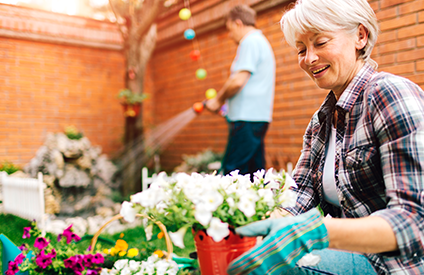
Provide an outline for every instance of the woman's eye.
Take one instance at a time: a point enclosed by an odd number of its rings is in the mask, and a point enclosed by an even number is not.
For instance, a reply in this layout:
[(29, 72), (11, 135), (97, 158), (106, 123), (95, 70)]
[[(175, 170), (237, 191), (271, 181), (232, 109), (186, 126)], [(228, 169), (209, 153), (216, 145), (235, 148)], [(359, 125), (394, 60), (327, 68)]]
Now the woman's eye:
[(322, 46), (326, 44), (328, 42), (326, 41), (322, 42), (317, 43), (317, 46)]
[(303, 49), (302, 50), (298, 50), (298, 55), (301, 55), (305, 53), (307, 51)]

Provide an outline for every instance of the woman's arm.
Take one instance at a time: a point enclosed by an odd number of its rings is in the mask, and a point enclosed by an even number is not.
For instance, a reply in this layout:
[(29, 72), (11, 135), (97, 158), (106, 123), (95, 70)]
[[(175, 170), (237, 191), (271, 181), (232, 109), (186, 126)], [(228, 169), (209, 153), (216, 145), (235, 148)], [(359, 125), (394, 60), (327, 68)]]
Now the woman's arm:
[(324, 223), (327, 229), (329, 237), (329, 248), (359, 252), (364, 253), (377, 253), (390, 252), (398, 250), (397, 240), (391, 226), (382, 217), (376, 217), (370, 216), (364, 218), (350, 219), (328, 218), (324, 219)]

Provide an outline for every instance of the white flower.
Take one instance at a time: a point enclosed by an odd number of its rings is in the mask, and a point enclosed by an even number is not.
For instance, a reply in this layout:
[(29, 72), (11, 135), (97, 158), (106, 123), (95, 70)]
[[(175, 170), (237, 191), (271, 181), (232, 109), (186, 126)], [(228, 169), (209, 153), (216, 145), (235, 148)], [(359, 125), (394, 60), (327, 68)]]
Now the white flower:
[(134, 260), (130, 260), (129, 263), (129, 269), (133, 272), (138, 271), (140, 268), (141, 267), (140, 262)]
[(136, 216), (136, 212), (134, 208), (133, 209), (133, 204), (127, 201), (124, 201), (121, 206), (120, 215), (124, 216), (123, 217), (126, 221), (131, 223), (134, 222)]
[(130, 260), (126, 259), (120, 259), (122, 260), (117, 260), (114, 264), (114, 268), (118, 270), (122, 270), (124, 268), (128, 265), (128, 261)]
[(291, 190), (286, 190), (279, 196), (278, 200), (281, 207), (293, 207), (297, 204), (296, 203), (297, 196), (295, 192)]
[(256, 183), (260, 183), (263, 179), (265, 174), (265, 170), (263, 169), (259, 170), (257, 172), (253, 173), (254, 177), (254, 182)]
[(273, 168), (271, 168), (266, 172), (264, 182), (265, 180), (266, 188), (269, 188), (276, 189), (280, 188), (280, 183), (282, 180), (282, 176), (274, 171)]
[(148, 225), (147, 228), (146, 226), (144, 230), (145, 230), (146, 239), (147, 241), (151, 240), (153, 233), (153, 225), (152, 224)]
[(297, 187), (297, 184), (296, 183), (291, 176), (287, 173), (285, 174), (286, 178), (285, 176), (285, 181), (284, 188), (282, 189), (286, 190), (290, 187)]
[(224, 223), (219, 219), (215, 217), (214, 216), (211, 220), (209, 228), (207, 230), (207, 234), (212, 237), (215, 242), (218, 242), (222, 240), (231, 233), (228, 227), (228, 223)]
[(169, 236), (171, 239), (174, 245), (175, 245), (181, 248), (185, 248), (184, 243), (184, 237), (187, 230), (187, 227), (182, 227), (176, 232), (169, 232)]
[(259, 189), (258, 191), (258, 195), (267, 203), (269, 207), (273, 207), (275, 205), (274, 196), (274, 195), (271, 189)]
[(130, 269), (128, 268), (130, 267), (125, 267), (125, 268), (121, 270), (120, 275), (131, 275), (132, 273)]
[(239, 202), (238, 205), (238, 209), (244, 213), (247, 218), (252, 217), (256, 212), (256, 208), (255, 210), (256, 203), (250, 200), (242, 198)]
[(150, 188), (146, 190), (131, 196), (131, 202), (140, 204), (144, 207), (155, 207), (158, 203), (166, 198), (165, 193), (163, 188), (151, 186)]
[(223, 197), (219, 192), (214, 190), (210, 190), (201, 196), (200, 201), (202, 201), (204, 205), (205, 208), (210, 211), (215, 211), (223, 202)]
[(210, 221), (212, 217), (212, 211), (211, 211), (206, 207), (204, 203), (199, 203), (201, 204), (196, 205), (194, 216), (197, 221), (204, 226), (206, 226)]

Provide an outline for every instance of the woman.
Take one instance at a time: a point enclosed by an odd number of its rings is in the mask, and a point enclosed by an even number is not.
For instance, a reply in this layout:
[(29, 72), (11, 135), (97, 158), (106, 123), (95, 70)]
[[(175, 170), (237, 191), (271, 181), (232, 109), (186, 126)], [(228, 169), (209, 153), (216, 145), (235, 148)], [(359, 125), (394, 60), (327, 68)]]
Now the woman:
[[(296, 216), (259, 222), (237, 229), (238, 234), (249, 236), (266, 236), (263, 242), (234, 261), (229, 268), (229, 274), (267, 274), (284, 271), (288, 274), (424, 274), (424, 92), (415, 84), (404, 78), (376, 71), (376, 63), (369, 57), (377, 39), (378, 28), (375, 14), (366, 0), (298, 0), (294, 8), (285, 13), (281, 20), (282, 27), (286, 41), (297, 49), (299, 65), (320, 88), (331, 90), (320, 108), (313, 116), (304, 136), (303, 150), (294, 172), (298, 196), (296, 206), (285, 210)], [(322, 258), (318, 265), (302, 268), (294, 266), (297, 261), (312, 250)], [(316, 209), (319, 204), (325, 214), (334, 218), (323, 219)]]

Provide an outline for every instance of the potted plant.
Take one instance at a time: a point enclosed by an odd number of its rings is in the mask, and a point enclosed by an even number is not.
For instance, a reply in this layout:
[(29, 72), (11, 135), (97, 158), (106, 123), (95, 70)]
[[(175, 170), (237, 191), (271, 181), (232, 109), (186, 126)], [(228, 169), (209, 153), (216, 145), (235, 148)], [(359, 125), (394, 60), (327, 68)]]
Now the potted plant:
[(141, 105), (141, 103), (147, 98), (147, 94), (144, 94), (134, 93), (129, 89), (123, 89), (119, 91), (118, 97), (120, 100), (120, 102), (124, 109), (124, 115), (127, 117), (135, 117), (139, 114)]
[(131, 196), (130, 202), (123, 202), (120, 214), (129, 222), (134, 220), (136, 214), (144, 214), (165, 225), (174, 244), (180, 247), (184, 247), (183, 239), (188, 228), (193, 230), (201, 271), (208, 272), (214, 274), (224, 274), (229, 263), (234, 259), (255, 245), (256, 239), (237, 236), (234, 232), (235, 228), (270, 217), (272, 212), (281, 206), (294, 205), (296, 198), (295, 193), (288, 188), (296, 184), (287, 173), (279, 174), (271, 168), (266, 172), (262, 170), (255, 173), (253, 183), (250, 179), (250, 175), (241, 175), (235, 170), (229, 175), (223, 176), (215, 173), (203, 175), (196, 173), (190, 175), (183, 173), (178, 173), (168, 177), (164, 172), (160, 173), (148, 189)]

